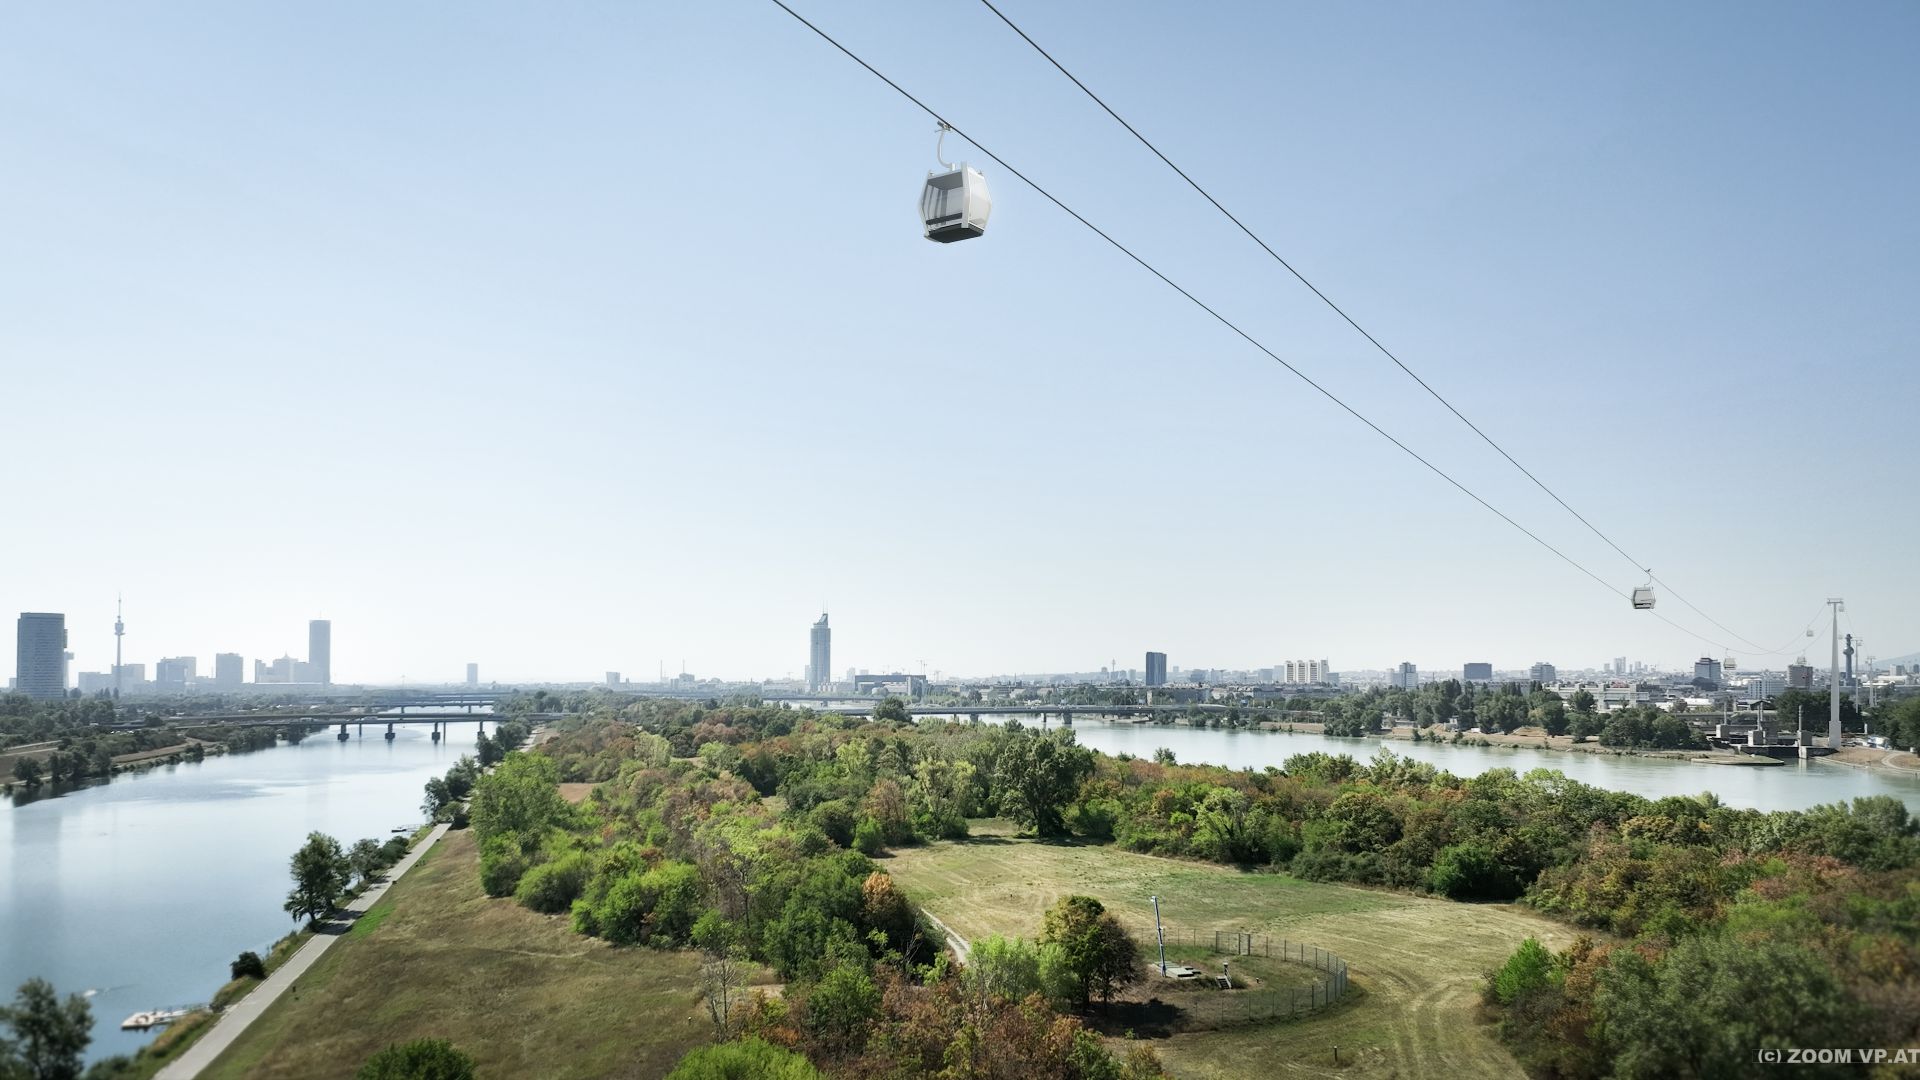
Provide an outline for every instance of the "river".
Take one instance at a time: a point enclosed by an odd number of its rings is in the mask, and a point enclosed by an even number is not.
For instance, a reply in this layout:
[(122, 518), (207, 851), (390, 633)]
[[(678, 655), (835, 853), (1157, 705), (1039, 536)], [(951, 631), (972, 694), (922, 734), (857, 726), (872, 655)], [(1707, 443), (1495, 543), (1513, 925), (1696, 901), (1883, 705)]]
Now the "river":
[(291, 885), (287, 862), (310, 830), (328, 833), (347, 845), (364, 836), (386, 840), (395, 827), (419, 823), (424, 783), (471, 749), (474, 727), (452, 724), (449, 742), (435, 744), (426, 725), (400, 725), (391, 743), (371, 724), (364, 735), (341, 743), (329, 728), (297, 744), (161, 767), (47, 797), (0, 803), (0, 848), (7, 870), (0, 877), (0, 996), (10, 1000), (17, 985), (33, 976), (47, 978), (60, 994), (92, 991), (94, 1037), (87, 1059), (132, 1053), (153, 1034), (119, 1031), (119, 1022), (136, 1010), (206, 1001), (228, 978), (228, 962), (242, 950), (260, 951), (296, 927), (281, 906)]
[[(1205, 728), (1080, 717), (1071, 725), (1079, 744), (1105, 753), (1150, 758), (1158, 748), (1171, 749), (1180, 763), (1221, 765), (1233, 768), (1282, 766), (1289, 756), (1317, 751), (1369, 760), (1383, 748), (1464, 777), (1495, 768), (1509, 768), (1521, 773), (1544, 767), (1597, 787), (1636, 793), (1651, 798), (1712, 792), (1729, 806), (1767, 810), (1797, 809), (1877, 794), (1899, 797), (1914, 813), (1920, 813), (1920, 777), (1810, 760), (1765, 767), (1713, 765), (1663, 758), (1391, 740), (1331, 737), (1317, 734)], [(1033, 716), (982, 715), (983, 723), (1017, 719), (1030, 726), (1038, 721)]]

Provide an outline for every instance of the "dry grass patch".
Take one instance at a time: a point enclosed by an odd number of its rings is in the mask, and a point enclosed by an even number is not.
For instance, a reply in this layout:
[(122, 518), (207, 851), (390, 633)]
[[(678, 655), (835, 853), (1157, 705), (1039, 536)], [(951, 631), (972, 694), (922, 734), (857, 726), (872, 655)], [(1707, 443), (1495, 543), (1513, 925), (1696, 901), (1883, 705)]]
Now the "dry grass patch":
[(1154, 1044), (1176, 1077), (1318, 1076), (1425, 1078), (1524, 1076), (1477, 1012), (1479, 978), (1531, 934), (1555, 949), (1572, 941), (1572, 930), (1511, 905), (1471, 905), (1130, 853), (1113, 847), (1042, 843), (1014, 838), (1002, 823), (976, 823), (976, 838), (903, 850), (885, 864), (913, 899), (969, 940), (992, 933), (1037, 936), (1046, 906), (1074, 892), (1097, 897), (1129, 926), (1151, 933), (1154, 915), (1148, 896), (1159, 895), (1166, 925), (1181, 931), (1245, 930), (1329, 948), (1349, 962), (1353, 991), (1333, 1009), (1305, 1019), (1175, 1035)]
[(344, 1077), (385, 1046), (423, 1037), (445, 1038), (473, 1057), (483, 1077), (649, 1078), (663, 1075), (685, 1051), (708, 1040), (711, 1030), (697, 992), (698, 955), (641, 948), (617, 949), (571, 932), (566, 917), (537, 915), (506, 900), (488, 899), (479, 887), (476, 848), (470, 831), (449, 832), (372, 910), (383, 914), (369, 932), (342, 939), (213, 1064), (203, 1077), (284, 1080)]

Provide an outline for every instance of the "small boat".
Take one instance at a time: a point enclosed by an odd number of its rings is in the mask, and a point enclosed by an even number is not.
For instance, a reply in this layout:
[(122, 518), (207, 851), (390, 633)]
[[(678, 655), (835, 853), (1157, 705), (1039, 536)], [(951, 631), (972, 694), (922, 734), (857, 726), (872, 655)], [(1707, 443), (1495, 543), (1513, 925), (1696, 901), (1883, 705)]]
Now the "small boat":
[(133, 1013), (120, 1024), (122, 1030), (147, 1030), (153, 1027), (169, 1024), (187, 1015), (192, 1010), (186, 1008), (158, 1009)]

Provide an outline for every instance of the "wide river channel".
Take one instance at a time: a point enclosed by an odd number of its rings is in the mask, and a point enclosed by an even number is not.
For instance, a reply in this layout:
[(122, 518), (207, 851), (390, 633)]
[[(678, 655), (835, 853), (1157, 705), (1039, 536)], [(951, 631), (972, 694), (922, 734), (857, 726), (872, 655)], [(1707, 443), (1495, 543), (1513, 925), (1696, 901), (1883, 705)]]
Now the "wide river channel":
[[(423, 785), (472, 747), (473, 727), (456, 723), (446, 744), (434, 744), (425, 726), (401, 725), (389, 744), (375, 727), (343, 743), (324, 730), (295, 745), (159, 768), (47, 797), (0, 803), (0, 996), (34, 975), (50, 979), (60, 993), (90, 992), (96, 1027), (88, 1059), (133, 1051), (151, 1035), (118, 1030), (119, 1021), (139, 1009), (204, 1002), (226, 978), (228, 961), (243, 949), (261, 950), (295, 926), (281, 906), (289, 886), (288, 858), (309, 831), (327, 832), (346, 844), (418, 822)], [(1108, 753), (1148, 757), (1165, 746), (1181, 761), (1260, 769), (1313, 750), (1369, 759), (1383, 747), (1466, 777), (1494, 768), (1557, 770), (1588, 784), (1655, 797), (1713, 792), (1730, 806), (1789, 810), (1876, 794), (1892, 794), (1920, 813), (1920, 778), (1815, 761), (1772, 767), (1731, 767), (1652, 758), (1340, 738), (1270, 731), (1209, 729), (1079, 717), (1072, 725), (1080, 744)]]
[(242, 950), (260, 951), (297, 926), (281, 907), (290, 888), (289, 858), (311, 830), (328, 833), (347, 845), (360, 838), (387, 839), (395, 828), (419, 823), (424, 784), (472, 748), (475, 725), (455, 723), (445, 743), (435, 744), (426, 725), (399, 725), (391, 743), (376, 725), (342, 743), (331, 729), (317, 732), (298, 744), (162, 767), (49, 796), (0, 803), (0, 996), (10, 1000), (18, 984), (36, 975), (50, 980), (60, 994), (90, 993), (95, 1025), (88, 1060), (137, 1050), (153, 1033), (121, 1032), (118, 1024), (136, 1010), (204, 1002), (228, 979), (228, 962)]

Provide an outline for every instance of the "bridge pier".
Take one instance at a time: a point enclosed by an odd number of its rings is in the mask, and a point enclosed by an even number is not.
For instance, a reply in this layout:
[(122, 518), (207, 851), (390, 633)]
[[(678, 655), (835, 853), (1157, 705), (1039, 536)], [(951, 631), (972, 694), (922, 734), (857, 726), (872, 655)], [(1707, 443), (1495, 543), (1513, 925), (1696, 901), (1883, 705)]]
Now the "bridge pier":
[(441, 721), (435, 721), (432, 728), (431, 739), (435, 744), (442, 740)]
[(394, 723), (389, 720), (384, 738), (389, 742), (395, 739)]
[(359, 738), (364, 738), (364, 722), (356, 724), (356, 733)]
[(338, 741), (344, 742), (349, 739), (349, 735), (347, 731), (347, 723), (341, 722), (337, 736)]

